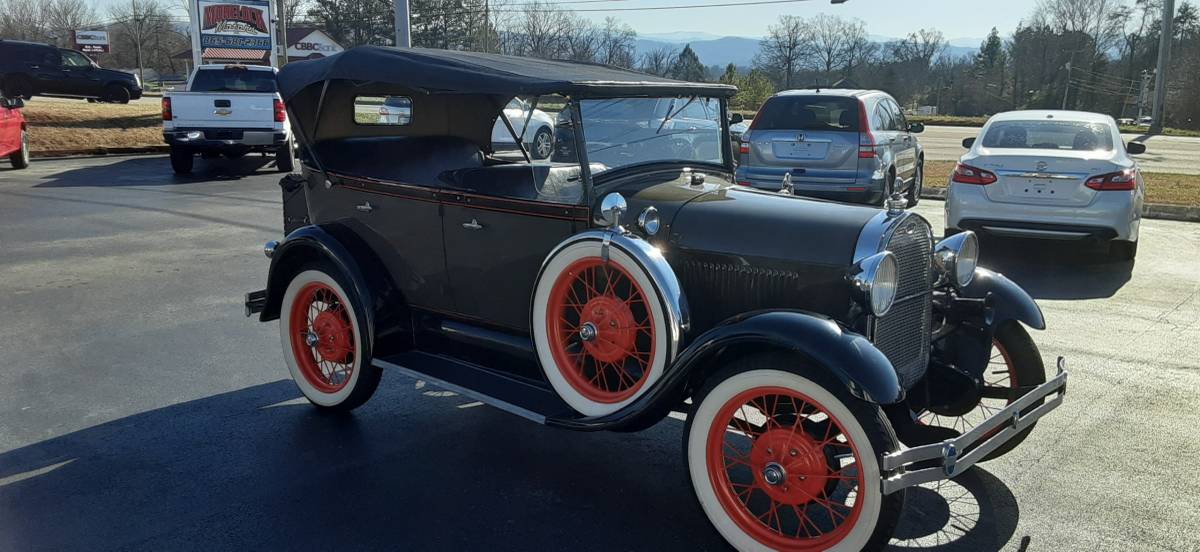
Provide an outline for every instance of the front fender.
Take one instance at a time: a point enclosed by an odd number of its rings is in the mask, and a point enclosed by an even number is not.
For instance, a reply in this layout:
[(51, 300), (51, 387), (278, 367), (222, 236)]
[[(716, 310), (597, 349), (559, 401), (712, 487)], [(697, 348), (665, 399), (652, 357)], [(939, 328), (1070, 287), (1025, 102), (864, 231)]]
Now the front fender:
[[(349, 282), (362, 305), (376, 306), (376, 297), (356, 258), (347, 246), (321, 227), (310, 225), (291, 232), (275, 249), (271, 257), (264, 308), (260, 315), (260, 321), (271, 321), (279, 318), (282, 300), (287, 287), (298, 269), (305, 264), (315, 261), (326, 261), (334, 265)], [(363, 309), (367, 327), (366, 335), (375, 336), (375, 308)]]
[(835, 321), (825, 316), (801, 311), (780, 310), (749, 313), (731, 319), (701, 335), (681, 354), (674, 368), (680, 372), (689, 373), (704, 365), (713, 355), (727, 348), (744, 345), (759, 345), (777, 350), (791, 351), (809, 360), (815, 368), (824, 369), (839, 379), (855, 397), (878, 404), (892, 404), (903, 400), (904, 392), (894, 368), (885, 355), (863, 336), (846, 330)]
[(960, 292), (963, 297), (983, 299), (991, 292), (993, 300), (991, 304), (993, 311), (992, 327), (996, 327), (1008, 320), (1017, 320), (1035, 329), (1042, 330), (1046, 328), (1044, 317), (1035, 300), (1020, 286), (1003, 275), (984, 268), (976, 268), (974, 277), (971, 283)]
[(802, 311), (779, 310), (747, 313), (728, 320), (696, 338), (681, 353), (654, 387), (622, 410), (604, 417), (577, 419), (556, 418), (547, 420), (547, 424), (578, 430), (639, 430), (658, 422), (682, 401), (689, 385), (697, 388), (713, 368), (712, 362), (726, 350), (745, 346), (761, 350), (788, 351), (807, 359), (817, 369), (826, 370), (843, 383), (855, 397), (878, 404), (893, 404), (902, 401), (905, 395), (894, 368), (884, 354), (863, 336), (847, 331), (830, 318)]

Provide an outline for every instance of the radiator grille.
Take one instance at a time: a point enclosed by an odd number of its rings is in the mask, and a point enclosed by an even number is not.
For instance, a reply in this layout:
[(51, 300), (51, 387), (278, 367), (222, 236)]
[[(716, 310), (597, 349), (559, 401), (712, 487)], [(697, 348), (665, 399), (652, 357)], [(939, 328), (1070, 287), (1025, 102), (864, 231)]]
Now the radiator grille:
[(912, 216), (898, 227), (885, 247), (895, 255), (899, 267), (897, 301), (886, 315), (873, 320), (872, 339), (878, 349), (886, 355), (897, 371), (901, 383), (907, 390), (924, 375), (928, 363), (930, 346), (932, 286), (931, 259), (932, 238), (929, 226), (920, 217)]

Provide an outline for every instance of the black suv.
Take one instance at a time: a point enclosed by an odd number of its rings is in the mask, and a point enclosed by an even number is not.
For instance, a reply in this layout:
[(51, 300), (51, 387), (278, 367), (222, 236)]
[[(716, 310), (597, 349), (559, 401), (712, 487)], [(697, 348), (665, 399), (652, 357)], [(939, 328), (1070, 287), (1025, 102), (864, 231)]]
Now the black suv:
[(135, 74), (101, 68), (87, 56), (77, 51), (59, 48), (45, 44), (6, 40), (0, 40), (0, 86), (5, 96), (29, 98), (36, 95), (61, 96), (95, 98), (110, 102), (123, 103), (142, 97), (141, 83)]

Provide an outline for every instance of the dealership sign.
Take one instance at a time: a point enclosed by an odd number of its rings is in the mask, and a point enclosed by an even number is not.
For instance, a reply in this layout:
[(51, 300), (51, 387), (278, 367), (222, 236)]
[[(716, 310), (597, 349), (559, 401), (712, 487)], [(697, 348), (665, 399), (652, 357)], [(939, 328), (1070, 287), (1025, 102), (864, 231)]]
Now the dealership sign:
[(110, 53), (109, 39), (107, 31), (95, 31), (77, 30), (73, 32), (76, 49), (88, 54), (105, 53)]
[(261, 0), (197, 0), (200, 44), (201, 48), (227, 48), (261, 50), (272, 50), (272, 34), (269, 2)]

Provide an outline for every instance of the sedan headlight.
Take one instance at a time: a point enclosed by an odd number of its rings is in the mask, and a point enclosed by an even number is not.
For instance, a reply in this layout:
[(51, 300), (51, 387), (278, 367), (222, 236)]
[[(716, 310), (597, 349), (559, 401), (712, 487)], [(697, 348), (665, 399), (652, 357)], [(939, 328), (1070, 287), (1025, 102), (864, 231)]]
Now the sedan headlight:
[(866, 306), (872, 315), (883, 316), (890, 310), (896, 297), (898, 272), (898, 266), (894, 255), (890, 252), (885, 251), (866, 258), (856, 264), (850, 275), (850, 281), (858, 300)]
[(964, 231), (946, 238), (936, 244), (933, 251), (933, 264), (935, 268), (942, 276), (943, 281), (948, 280), (961, 290), (970, 284), (973, 279), (979, 256), (979, 246), (978, 239), (974, 232)]

